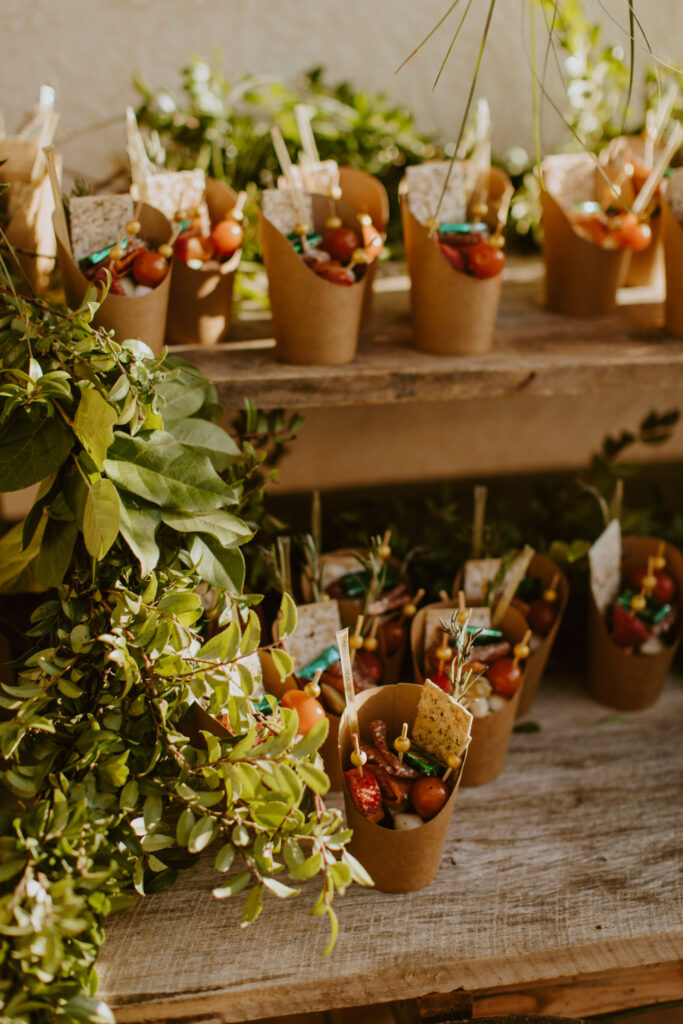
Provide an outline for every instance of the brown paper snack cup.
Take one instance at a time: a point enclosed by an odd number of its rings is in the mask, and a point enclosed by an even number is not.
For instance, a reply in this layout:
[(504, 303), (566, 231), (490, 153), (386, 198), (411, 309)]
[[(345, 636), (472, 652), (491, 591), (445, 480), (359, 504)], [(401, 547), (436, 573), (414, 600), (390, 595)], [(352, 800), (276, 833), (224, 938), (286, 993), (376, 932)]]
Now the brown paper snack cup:
[(603, 249), (576, 234), (563, 208), (551, 194), (542, 189), (541, 193), (544, 239), (544, 255), (546, 274), (546, 298), (548, 306), (554, 311), (570, 315), (591, 316), (607, 314), (616, 311), (616, 291), (624, 276), (629, 253), (622, 249)]
[[(283, 362), (298, 365), (340, 365), (353, 361), (356, 352), (364, 297), (368, 280), (367, 271), (361, 280), (352, 285), (339, 285), (322, 279), (306, 266), (285, 235), (276, 229), (259, 210), (259, 230), (264, 262), (268, 279), (276, 358)], [(330, 210), (330, 200), (326, 197), (313, 195), (314, 229), (321, 233)], [(336, 212), (343, 223), (360, 233), (355, 213), (344, 203), (336, 203)]]
[(683, 228), (665, 199), (662, 199), (662, 223), (664, 243), (666, 286), (665, 316), (667, 329), (677, 336), (683, 336)]
[[(434, 237), (429, 238), (429, 229), (414, 216), (409, 207), (404, 187), (401, 196), (402, 221), (408, 267), (411, 280), (411, 307), (414, 341), (417, 348), (431, 353), (447, 355), (471, 355), (488, 351), (492, 344), (502, 285), (502, 273), (491, 279), (478, 279), (458, 271), (450, 265), (439, 249)], [(509, 178), (494, 167), (490, 173), (489, 192), (494, 199), (499, 198), (509, 186)]]
[[(379, 891), (395, 893), (404, 893), (418, 890), (429, 884), (437, 874), (463, 768), (462, 766), (447, 802), (437, 815), (418, 828), (402, 831), (388, 829), (371, 822), (358, 812), (345, 784), (343, 788), (347, 822), (353, 833), (348, 850), (365, 866)], [(369, 690), (355, 699), (361, 738), (369, 738), (369, 726), (373, 720), (380, 719), (386, 722), (389, 737), (400, 735), (403, 722), (408, 722), (409, 734), (416, 715), (421, 692), (420, 687), (413, 684), (401, 683), (396, 685)], [(343, 769), (351, 768), (349, 757), (353, 746), (346, 713), (341, 718), (338, 755)], [(462, 765), (466, 765), (469, 754), (467, 751)]]
[[(163, 349), (173, 264), (172, 260), (168, 272), (162, 282), (149, 293), (138, 297), (108, 294), (94, 317), (94, 324), (107, 330), (114, 330), (119, 341), (131, 338), (141, 339), (158, 355)], [(74, 310), (79, 307), (91, 283), (83, 274), (72, 256), (68, 240), (60, 237), (59, 223), (53, 213), (53, 222), (57, 239), (57, 258), (68, 305)], [(156, 247), (168, 240), (171, 234), (171, 226), (163, 214), (146, 204), (142, 204), (140, 215), (141, 237)]]
[[(338, 738), (340, 717), (326, 710), (329, 723), (329, 729), (327, 737), (319, 752), (323, 759), (325, 770), (330, 780), (331, 789), (339, 791), (342, 787), (342, 777), (338, 752)], [(286, 691), (299, 688), (293, 676), (289, 676), (285, 681), (281, 680), (280, 675), (269, 652), (261, 650), (259, 654), (263, 676), (263, 684), (265, 692), (271, 694), (280, 700)]]
[[(602, 704), (622, 711), (637, 711), (648, 707), (656, 702), (665, 682), (683, 633), (680, 602), (683, 595), (683, 555), (673, 546), (666, 544), (664, 553), (667, 561), (667, 569), (675, 578), (678, 585), (678, 618), (673, 631), (673, 643), (663, 652), (651, 656), (628, 652), (613, 641), (607, 629), (604, 617), (599, 613), (591, 593), (589, 607), (588, 652), (588, 684), (593, 697)], [(639, 566), (647, 563), (648, 557), (656, 555), (660, 542), (657, 538), (628, 536), (622, 539), (622, 576), (627, 577)]]
[(546, 556), (535, 554), (529, 566), (528, 575), (540, 579), (544, 590), (549, 587), (555, 575), (559, 573), (559, 580), (556, 588), (559, 600), (558, 614), (552, 628), (539, 647), (527, 658), (517, 709), (517, 719), (528, 712), (540, 684), (557, 635), (569, 596), (569, 585), (565, 575), (556, 563)]
[[(49, 287), (51, 273), (54, 268), (57, 249), (52, 217), (54, 202), (49, 179), (46, 174), (39, 183), (30, 187), (18, 179), (14, 187), (26, 188), (26, 198), (13, 214), (5, 232), (8, 240), (18, 251), (17, 256), (31, 288), (35, 293), (41, 293)], [(12, 189), (11, 161), (0, 170), (0, 181), (8, 180)], [(60, 155), (55, 155), (56, 174), (61, 175), (62, 160)]]
[[(170, 294), (167, 325), (167, 342), (174, 344), (196, 344), (210, 346), (222, 341), (228, 335), (233, 293), (234, 278), (241, 256), (240, 249), (216, 269), (193, 269), (180, 260), (175, 259)], [(238, 194), (222, 182), (207, 178), (206, 187), (207, 204), (212, 225), (223, 219), (234, 207)]]
[[(515, 694), (502, 709), (483, 718), (473, 718), (471, 736), (466, 762), (462, 770), (462, 786), (478, 786), (492, 781), (502, 772), (521, 694), (525, 684), (526, 668), (521, 684)], [(413, 620), (411, 628), (411, 645), (415, 680), (424, 683), (424, 639), (426, 612), (427, 608), (443, 608), (446, 621), (450, 617), (449, 613), (457, 607), (456, 602), (436, 602), (420, 609)], [(504, 635), (513, 645), (523, 638), (528, 627), (522, 615), (512, 607), (506, 613), (502, 625)]]
[(664, 284), (665, 276), (663, 235), (661, 210), (654, 213), (650, 220), (652, 238), (649, 246), (640, 252), (632, 251), (628, 258), (623, 286), (628, 287), (658, 287)]

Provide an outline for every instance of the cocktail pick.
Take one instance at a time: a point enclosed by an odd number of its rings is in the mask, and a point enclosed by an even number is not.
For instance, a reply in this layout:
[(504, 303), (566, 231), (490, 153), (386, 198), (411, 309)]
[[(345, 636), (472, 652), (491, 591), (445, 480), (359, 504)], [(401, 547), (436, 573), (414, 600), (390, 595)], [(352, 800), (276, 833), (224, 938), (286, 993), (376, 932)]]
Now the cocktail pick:
[(481, 557), (483, 542), (483, 534), (485, 519), (485, 514), (488, 488), (483, 485), (476, 485), (474, 488), (474, 507), (473, 520), (472, 543), (472, 558), (477, 559)]
[(458, 769), (462, 762), (462, 757), (457, 754), (452, 754), (448, 756), (447, 761), (448, 768), (442, 778), (442, 781), (446, 781), (453, 771)]
[(363, 619), (363, 615), (359, 614), (357, 617), (354, 632), (349, 641), (349, 645), (351, 649), (350, 658), (350, 663), (353, 664), (356, 652), (364, 646), (364, 639), (362, 635)]
[(448, 635), (447, 631), (441, 631), (440, 645), (435, 652), (438, 660), (438, 672), (443, 673), (446, 661), (450, 659), (452, 652), (448, 642)]
[(646, 575), (643, 577), (640, 592), (632, 597), (630, 603), (632, 610), (637, 612), (644, 610), (647, 604), (647, 599), (652, 593), (657, 584), (657, 578), (655, 574), (655, 565), (656, 557), (651, 555), (648, 559)]
[(655, 570), (661, 570), (665, 568), (667, 563), (664, 554), (666, 546), (664, 542), (659, 542), (656, 554), (654, 558), (653, 566)]
[(532, 634), (532, 632), (529, 628), (524, 635), (523, 639), (513, 647), (513, 663), (515, 667), (518, 665), (519, 661), (528, 658), (530, 654), (529, 642)]
[(363, 639), (363, 644), (366, 649), (371, 652), (375, 651), (379, 647), (379, 642), (376, 635), (378, 631), (380, 623), (379, 615), (373, 616), (369, 634)]
[(303, 689), (304, 693), (308, 696), (315, 698), (319, 697), (321, 691), (319, 683), (323, 673), (323, 668), (316, 669), (313, 679), (306, 684)]
[[(410, 601), (405, 604), (402, 609), (402, 618), (413, 618), (417, 611), (417, 607), (425, 594), (424, 588), (420, 588), (410, 600)], [(449, 600), (447, 596), (445, 600)]]
[(553, 603), (557, 601), (558, 597), (557, 587), (560, 579), (560, 573), (556, 572), (553, 576), (550, 585), (543, 593), (543, 599), (549, 603)]
[(402, 731), (400, 736), (396, 737), (393, 744), (398, 756), (399, 763), (403, 762), (404, 754), (410, 750), (411, 742), (407, 735), (408, 731), (408, 722), (403, 722)]
[(439, 596), (441, 600), (445, 602), (449, 602), (451, 599), (446, 590), (442, 588), (439, 592)]
[(339, 649), (346, 703), (346, 714), (351, 734), (358, 734), (358, 720), (355, 705), (355, 692), (349, 644), (349, 631), (347, 627), (336, 632), (336, 641)]
[(351, 762), (358, 770), (359, 776), (363, 778), (363, 767), (367, 761), (367, 756), (366, 752), (360, 750), (359, 737), (357, 730), (352, 734), (352, 738), (354, 749), (351, 753), (350, 758)]

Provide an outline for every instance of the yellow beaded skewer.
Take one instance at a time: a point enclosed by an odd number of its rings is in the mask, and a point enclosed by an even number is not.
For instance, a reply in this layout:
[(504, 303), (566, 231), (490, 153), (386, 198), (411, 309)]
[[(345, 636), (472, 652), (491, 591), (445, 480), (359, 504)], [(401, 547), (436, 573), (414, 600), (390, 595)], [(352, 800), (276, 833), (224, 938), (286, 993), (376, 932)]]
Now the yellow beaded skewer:
[(372, 622), (370, 632), (367, 637), (365, 637), (363, 642), (366, 650), (373, 652), (379, 647), (379, 641), (376, 635), (378, 631), (380, 623), (379, 616), (374, 616)]
[(664, 555), (665, 547), (665, 542), (660, 542), (657, 549), (657, 552), (653, 559), (653, 569), (658, 570), (663, 570), (666, 566), (667, 563)]
[(529, 642), (532, 634), (532, 630), (528, 629), (521, 641), (514, 646), (513, 651), (513, 665), (516, 667), (519, 661), (528, 658), (530, 654)]
[(351, 650), (350, 656), (352, 665), (357, 651), (361, 649), (364, 645), (365, 641), (362, 635), (363, 615), (358, 614), (356, 621), (354, 634), (349, 637), (349, 646)]
[(386, 561), (391, 555), (390, 538), (391, 540), (391, 530), (386, 530), (381, 543), (378, 548), (377, 553), (381, 559)]
[(438, 673), (444, 672), (445, 662), (450, 659), (453, 653), (448, 643), (448, 633), (445, 631), (441, 631), (441, 646), (437, 648), (435, 653), (438, 660)]
[(445, 782), (453, 771), (458, 769), (462, 762), (462, 757), (456, 754), (450, 754), (447, 758), (448, 769), (441, 779)]
[(550, 585), (543, 593), (543, 599), (549, 603), (555, 603), (558, 598), (557, 588), (560, 578), (560, 573), (558, 572), (553, 575)]
[(416, 593), (402, 608), (402, 618), (411, 618), (415, 616), (417, 612), (417, 607), (419, 603), (425, 595), (425, 588), (420, 588)]
[(403, 762), (404, 754), (410, 750), (411, 746), (411, 742), (407, 735), (408, 731), (408, 722), (403, 722), (402, 731), (400, 736), (396, 737), (393, 744), (398, 756), (399, 763)]
[(319, 668), (316, 672), (312, 680), (310, 681), (304, 686), (303, 691), (307, 696), (314, 698), (319, 698), (321, 691), (319, 683), (321, 677), (323, 673), (323, 669)]
[(647, 600), (651, 595), (657, 584), (657, 578), (655, 575), (655, 566), (656, 556), (650, 556), (648, 559), (647, 572), (642, 581), (640, 593), (633, 596), (630, 602), (632, 610), (637, 612), (645, 609), (647, 605)]
[(141, 224), (139, 219), (142, 204), (138, 201), (134, 209), (133, 219), (129, 221), (125, 224), (125, 232), (117, 242), (111, 249), (109, 255), (112, 260), (117, 261), (122, 259), (125, 254), (125, 250), (123, 244), (129, 234), (133, 236), (140, 233), (141, 229)]
[(351, 752), (350, 757), (351, 763), (358, 769), (359, 775), (362, 779), (363, 775), (363, 767), (367, 761), (367, 754), (363, 751), (360, 750), (359, 739), (358, 733), (354, 733), (352, 738), (353, 740), (354, 750)]

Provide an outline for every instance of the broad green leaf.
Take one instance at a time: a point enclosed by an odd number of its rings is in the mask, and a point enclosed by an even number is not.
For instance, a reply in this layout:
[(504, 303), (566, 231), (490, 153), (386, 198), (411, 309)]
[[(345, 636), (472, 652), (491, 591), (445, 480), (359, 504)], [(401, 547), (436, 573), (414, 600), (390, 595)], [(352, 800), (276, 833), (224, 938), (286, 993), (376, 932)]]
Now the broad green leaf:
[(324, 795), (329, 791), (330, 785), (330, 780), (323, 770), (305, 761), (296, 765), (296, 770), (307, 786), (314, 792)]
[(153, 828), (159, 821), (162, 815), (163, 805), (161, 797), (157, 795), (151, 795), (146, 797), (143, 806), (143, 813), (145, 825), (149, 829)]
[(59, 415), (49, 419), (33, 418), (21, 409), (13, 413), (8, 420), (0, 429), (0, 492), (9, 492), (32, 486), (58, 470), (67, 458), (74, 444), (74, 435)]
[(225, 872), (229, 870), (233, 863), (236, 851), (232, 843), (227, 843), (219, 850), (214, 863), (214, 867), (217, 872)]
[(190, 513), (211, 511), (236, 503), (236, 492), (220, 478), (207, 458), (185, 448), (164, 431), (157, 431), (145, 437), (133, 437), (117, 432), (104, 467), (107, 474), (116, 485), (158, 506), (175, 511), (180, 509)]
[(275, 648), (271, 652), (272, 659), (280, 676), (281, 680), (284, 680), (290, 676), (294, 667), (294, 663), (292, 658), (287, 651)]
[(190, 832), (187, 846), (189, 853), (198, 853), (207, 847), (216, 835), (217, 827), (213, 819), (205, 815), (197, 821)]
[(261, 631), (260, 622), (258, 616), (254, 610), (250, 608), (248, 616), (247, 622), (244, 628), (240, 645), (240, 652), (242, 656), (246, 657), (255, 652), (258, 648), (261, 638)]
[(189, 417), (200, 410), (206, 399), (208, 381), (197, 369), (186, 365), (173, 373), (176, 379), (170, 378), (157, 384), (157, 391), (165, 401), (162, 407), (162, 415), (165, 423)]
[(120, 519), (120, 503), (117, 490), (109, 479), (99, 477), (89, 488), (85, 508), (83, 522), (83, 534), (87, 550), (96, 559), (101, 559), (111, 547), (118, 536)]
[(237, 894), (247, 887), (251, 879), (251, 872), (245, 871), (231, 878), (230, 881), (224, 885), (213, 889), (213, 894), (215, 898), (220, 899), (226, 898)]
[(80, 401), (73, 422), (73, 429), (85, 449), (91, 457), (98, 469), (102, 470), (106, 454), (114, 439), (113, 427), (118, 417), (118, 413), (94, 387), (87, 385), (83, 387)]
[(186, 846), (188, 842), (192, 830), (196, 822), (195, 816), (193, 812), (190, 808), (186, 808), (180, 815), (176, 827), (176, 839), (179, 845)]
[(180, 419), (171, 419), (168, 423), (167, 430), (173, 435), (176, 440), (185, 445), (199, 450), (209, 458), (216, 470), (220, 472), (225, 469), (239, 457), (240, 451), (232, 437), (221, 427), (206, 420), (195, 418), (184, 418)]
[(22, 549), (23, 541), (23, 524), (19, 523), (11, 528), (0, 540), (0, 592), (8, 593), (20, 579), (25, 571), (38, 555), (47, 521), (46, 517), (42, 516), (35, 532), (27, 548)]
[(314, 725), (312, 729), (295, 745), (292, 751), (292, 756), (298, 759), (302, 759), (308, 756), (315, 751), (319, 750), (325, 741), (329, 731), (329, 719), (326, 717)]
[(342, 860), (350, 869), (353, 880), (358, 884), (364, 886), (374, 886), (374, 882), (369, 874), (360, 862), (345, 849), (342, 854)]
[(203, 580), (212, 585), (232, 593), (240, 594), (244, 586), (245, 570), (244, 556), (238, 548), (223, 548), (221, 544), (212, 537), (208, 536), (192, 535), (190, 539), (189, 550)]
[(263, 884), (280, 899), (285, 899), (290, 898), (300, 893), (300, 889), (296, 889), (285, 884), (273, 878), (263, 878)]
[(65, 1018), (70, 1017), (84, 1024), (116, 1024), (114, 1014), (102, 1000), (84, 995), (79, 995), (71, 998), (60, 1009)]
[(140, 574), (142, 578), (148, 575), (157, 565), (160, 553), (155, 537), (156, 530), (161, 521), (161, 514), (158, 510), (148, 506), (140, 508), (136, 507), (129, 499), (119, 495), (120, 505), (120, 531), (131, 550), (140, 563)]
[(298, 729), (298, 716), (295, 710), (282, 707), (280, 711), (283, 725), (279, 733), (270, 737), (264, 742), (259, 744), (254, 753), (260, 759), (279, 757), (289, 746), (297, 733)]
[(69, 566), (78, 533), (78, 524), (75, 519), (71, 521), (57, 520), (49, 517), (46, 524), (39, 553), (35, 565), (35, 575), (38, 582), (45, 587), (55, 587), (60, 585)]
[(261, 912), (263, 907), (263, 886), (259, 884), (253, 887), (250, 891), (245, 902), (241, 925), (242, 928), (246, 927), (257, 919)]
[(0, 883), (4, 882), (15, 875), (25, 867), (27, 860), (27, 856), (11, 858), (0, 865)]
[(291, 877), (296, 881), (306, 881), (315, 876), (320, 870), (323, 865), (323, 861), (322, 856), (319, 852), (315, 852), (300, 864), (292, 866), (290, 870)]
[(228, 627), (213, 637), (202, 646), (198, 652), (197, 657), (203, 660), (214, 660), (221, 663), (233, 661), (239, 652), (240, 636), (240, 630), (237, 621), (232, 621)]
[(293, 633), (296, 627), (297, 621), (297, 612), (295, 603), (288, 593), (283, 593), (281, 603), (278, 624), (279, 638), (282, 640)]
[(335, 886), (342, 895), (352, 880), (352, 873), (349, 865), (338, 861), (330, 867), (330, 874)]
[(240, 519), (231, 513), (220, 509), (205, 513), (186, 514), (181, 512), (162, 512), (162, 520), (169, 526), (179, 532), (189, 533), (208, 534), (213, 537), (224, 547), (236, 547), (248, 541), (253, 535), (253, 531)]

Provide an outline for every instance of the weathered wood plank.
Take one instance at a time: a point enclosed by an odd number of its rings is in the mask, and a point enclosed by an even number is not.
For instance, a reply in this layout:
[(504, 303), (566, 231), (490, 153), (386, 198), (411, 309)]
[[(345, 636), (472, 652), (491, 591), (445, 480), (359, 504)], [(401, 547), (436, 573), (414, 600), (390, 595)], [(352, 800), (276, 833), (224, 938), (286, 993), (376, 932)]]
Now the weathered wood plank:
[(245, 393), (261, 406), (295, 408), (435, 401), (520, 394), (541, 395), (597, 393), (625, 389), (631, 391), (683, 384), (683, 341), (664, 335), (661, 295), (645, 290), (622, 292), (625, 303), (616, 315), (598, 318), (568, 318), (545, 310), (542, 304), (542, 267), (539, 260), (513, 260), (507, 270), (493, 351), (476, 357), (444, 357), (421, 353), (412, 347), (407, 278), (401, 275), (379, 279), (374, 321), (360, 345), (356, 361), (343, 367), (298, 367), (275, 362), (269, 318), (258, 313), (235, 324), (232, 333), (235, 340), (209, 349), (187, 348), (178, 351), (196, 363), (216, 383), (221, 401), (228, 408), (241, 407)]
[(670, 682), (656, 707), (633, 716), (613, 716), (589, 699), (576, 680), (560, 679), (542, 689), (532, 715), (543, 726), (539, 733), (514, 735), (506, 771), (493, 785), (460, 792), (438, 878), (424, 891), (402, 896), (355, 890), (338, 902), (342, 934), (330, 960), (318, 956), (326, 941), (324, 927), (304, 914), (317, 895), (314, 889), (295, 902), (271, 900), (256, 926), (240, 930), (240, 903), (214, 901), (210, 892), (216, 878), (208, 857), (169, 892), (140, 901), (135, 908), (110, 923), (100, 966), (102, 994), (115, 1005), (118, 1022), (202, 1021), (210, 1024), (381, 1002), (461, 989), (471, 994), (547, 986), (566, 978), (583, 979), (675, 964), (683, 955), (681, 860), (682, 755), (679, 724), (683, 713), (683, 687), (680, 680)]

